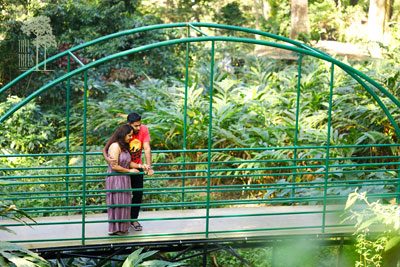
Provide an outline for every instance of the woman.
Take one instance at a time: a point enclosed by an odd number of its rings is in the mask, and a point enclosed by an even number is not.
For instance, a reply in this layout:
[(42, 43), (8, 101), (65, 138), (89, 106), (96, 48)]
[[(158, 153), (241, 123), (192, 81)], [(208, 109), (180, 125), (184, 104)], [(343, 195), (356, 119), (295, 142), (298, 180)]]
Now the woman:
[[(131, 162), (131, 156), (129, 152), (129, 142), (133, 134), (133, 129), (129, 124), (124, 124), (119, 127), (112, 136), (105, 149), (108, 151), (108, 155), (112, 160), (112, 164), (108, 168), (107, 173), (114, 173), (118, 172), (127, 173), (137, 173), (139, 172), (137, 164)], [(119, 175), (115, 176), (106, 176), (106, 190), (131, 189), (131, 181), (129, 175)], [(106, 193), (106, 199), (107, 205), (131, 205), (131, 191), (114, 191)], [(122, 207), (108, 207), (108, 220), (130, 220), (130, 206), (124, 206)], [(129, 221), (124, 222), (109, 222), (109, 235), (122, 235), (128, 233), (130, 225)]]

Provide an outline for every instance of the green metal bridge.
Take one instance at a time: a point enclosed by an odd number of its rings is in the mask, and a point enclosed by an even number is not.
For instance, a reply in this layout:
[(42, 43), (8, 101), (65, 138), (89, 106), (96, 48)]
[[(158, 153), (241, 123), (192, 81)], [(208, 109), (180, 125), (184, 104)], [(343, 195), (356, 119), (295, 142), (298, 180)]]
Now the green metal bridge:
[[(30, 223), (29, 227), (4, 219), (1, 224), (15, 231), (16, 235), (1, 231), (0, 240), (14, 242), (39, 252), (48, 257), (98, 256), (108, 250), (109, 258), (119, 253), (127, 253), (131, 247), (150, 246), (167, 251), (182, 251), (175, 260), (183, 260), (185, 252), (195, 249), (204, 250), (199, 255), (220, 249), (224, 249), (240, 258), (233, 248), (272, 245), (274, 240), (298, 236), (331, 241), (344, 242), (354, 231), (352, 223), (342, 224), (340, 215), (348, 195), (333, 194), (331, 188), (355, 189), (361, 187), (365, 190), (383, 185), (387, 190), (381, 193), (368, 194), (373, 199), (394, 199), (399, 203), (399, 144), (391, 143), (384, 144), (340, 145), (331, 144), (332, 99), (335, 93), (334, 71), (339, 70), (348, 74), (376, 101), (391, 123), (396, 135), (400, 137), (400, 130), (387, 106), (389, 102), (400, 108), (400, 102), (382, 86), (364, 74), (318, 50), (299, 42), (265, 32), (239, 27), (206, 23), (177, 23), (164, 25), (155, 25), (128, 30), (99, 38), (72, 48), (56, 55), (39, 64), (39, 68), (64, 57), (68, 57), (68, 67), (66, 72), (35, 91), (0, 116), (0, 123), (13, 119), (13, 114), (43, 93), (62, 83), (66, 83), (66, 149), (58, 153), (36, 154), (0, 154), (1, 158), (13, 160), (23, 157), (47, 159), (61, 159), (62, 165), (8, 168), (0, 168), (1, 180), (7, 182), (8, 199), (33, 201), (40, 199), (49, 199), (47, 206), (19, 207), (34, 217), (37, 223)], [(89, 152), (86, 147), (87, 133), (88, 71), (104, 63), (147, 50), (181, 44), (186, 45), (186, 50), (184, 129), (181, 150), (153, 150), (152, 153), (173, 153), (181, 155), (182, 163), (158, 162), (152, 165), (157, 169), (153, 177), (145, 177), (145, 181), (156, 180), (180, 181), (180, 186), (171, 186), (163, 188), (144, 188), (144, 194), (150, 200), (152, 196), (166, 193), (180, 195), (179, 199), (157, 203), (149, 201), (141, 204), (143, 210), (139, 218), (145, 229), (141, 232), (132, 232), (126, 236), (111, 237), (107, 235), (107, 205), (93, 203), (93, 198), (105, 198), (105, 189), (94, 189), (94, 184), (105, 183), (106, 165), (92, 164), (93, 160), (102, 158), (102, 152)], [(293, 146), (275, 147), (270, 146), (214, 149), (212, 137), (214, 69), (215, 44), (219, 42), (230, 42), (272, 47), (289, 51), (298, 56), (298, 77), (295, 126), (293, 130)], [(302, 61), (306, 56), (317, 58), (330, 64), (329, 105), (326, 110), (328, 121), (326, 142), (320, 145), (299, 145), (298, 135), (301, 122), (300, 110), (301, 96)], [(192, 43), (209, 43), (211, 59), (210, 63), (208, 147), (188, 149), (186, 137), (187, 125), (187, 99), (189, 64)], [(162, 30), (177, 29), (186, 30), (186, 37), (148, 44), (115, 53), (86, 64), (82, 63), (76, 54), (88, 47), (141, 32)], [(70, 89), (70, 80), (83, 76), (83, 103), (82, 152), (70, 151)], [(212, 161), (213, 154), (249, 151), (279, 151), (291, 155), (291, 159), (281, 159), (229, 161)], [(287, 197), (276, 197), (269, 195), (263, 198), (229, 199), (229, 193), (250, 191), (267, 193), (272, 190), (288, 190)], [(272, 177), (274, 182), (239, 185), (220, 185), (214, 181), (234, 177), (242, 178), (257, 177)], [(384, 148), (395, 152), (387, 155), (339, 156), (337, 151), (360, 148), (371, 150)], [(34, 71), (33, 67), (2, 88), (0, 94), (4, 94)], [(188, 153), (199, 153), (205, 155), (205, 162), (192, 162), (185, 160)], [(251, 168), (238, 168), (232, 164), (257, 162), (263, 167)], [(230, 32), (227, 36), (209, 36), (204, 29)], [(300, 196), (297, 191), (305, 188), (314, 189), (316, 194), (309, 196)], [(356, 174), (354, 179), (332, 179), (333, 174), (339, 176), (346, 173)], [(70, 167), (69, 163), (72, 157), (82, 157), (82, 165)], [(217, 192), (227, 193), (226, 199), (213, 199), (212, 195)], [(232, 33), (256, 35), (260, 38), (233, 37)], [(204, 197), (196, 201), (188, 200), (187, 195), (199, 194)], [(188, 179), (198, 179), (200, 186), (187, 186)], [(386, 179), (373, 178), (375, 173), (388, 174)], [(30, 191), (32, 185), (40, 185), (44, 190)], [(47, 190), (47, 185), (57, 185), (58, 190)], [(79, 63), (80, 67), (71, 70), (72, 61)], [(306, 151), (323, 151), (323, 156), (319, 153), (300, 153)], [(97, 248), (103, 251), (96, 253), (92, 251)], [(25, 189), (17, 192), (16, 187)], [(168, 170), (172, 165), (176, 170)], [(231, 174), (239, 171), (243, 174)]]

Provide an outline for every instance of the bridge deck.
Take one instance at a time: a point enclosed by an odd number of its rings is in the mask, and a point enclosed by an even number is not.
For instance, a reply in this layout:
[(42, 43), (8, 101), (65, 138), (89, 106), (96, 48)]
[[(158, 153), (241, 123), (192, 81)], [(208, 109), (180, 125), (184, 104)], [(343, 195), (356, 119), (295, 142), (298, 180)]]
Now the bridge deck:
[[(270, 207), (247, 207), (210, 209), (209, 230), (208, 238), (230, 238), (262, 236), (318, 234), (322, 234), (322, 206), (274, 206)], [(206, 209), (195, 209), (191, 210), (143, 211), (140, 215), (140, 220), (144, 231), (138, 232), (131, 230), (128, 236), (120, 237), (108, 237), (107, 232), (107, 222), (95, 222), (107, 220), (107, 213), (86, 215), (85, 234), (85, 245), (107, 244), (127, 242), (172, 241), (194, 239), (206, 239), (206, 219), (187, 219), (191, 217), (206, 216)], [(14, 241), (26, 248), (32, 249), (37, 248), (73, 246), (81, 246), (82, 228), (82, 215), (77, 215), (67, 216), (48, 217), (34, 218), (39, 223), (47, 223), (45, 225), (9, 227), (16, 235), (0, 230), (0, 241)], [(333, 207), (328, 206), (325, 221), (325, 233), (330, 234), (352, 233), (355, 229), (351, 226), (340, 226), (340, 213), (333, 210), (339, 210), (337, 206)], [(16, 222), (3, 220), (1, 224), (10, 224)], [(219, 217), (234, 215), (241, 217)], [(60, 242), (56, 239), (66, 239)], [(70, 222), (64, 225), (63, 222)]]

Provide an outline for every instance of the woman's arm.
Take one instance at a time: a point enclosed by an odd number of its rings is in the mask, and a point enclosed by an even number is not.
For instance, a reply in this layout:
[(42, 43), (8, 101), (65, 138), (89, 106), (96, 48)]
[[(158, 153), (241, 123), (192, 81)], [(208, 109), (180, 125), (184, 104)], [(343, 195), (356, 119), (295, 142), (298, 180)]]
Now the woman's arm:
[(110, 157), (110, 158), (114, 159), (111, 165), (112, 169), (118, 172), (128, 173), (138, 173), (139, 171), (137, 169), (133, 168), (128, 169), (121, 166), (118, 163), (119, 156), (121, 152), (121, 150), (118, 144), (119, 143), (114, 143), (110, 145), (108, 153)]

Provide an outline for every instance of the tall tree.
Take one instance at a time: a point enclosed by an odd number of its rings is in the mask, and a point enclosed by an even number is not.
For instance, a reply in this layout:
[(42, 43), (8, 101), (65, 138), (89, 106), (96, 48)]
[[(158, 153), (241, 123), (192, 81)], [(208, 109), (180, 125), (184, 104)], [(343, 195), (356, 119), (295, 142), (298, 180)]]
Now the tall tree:
[(309, 35), (310, 33), (310, 26), (308, 12), (308, 0), (291, 0), (291, 25), (290, 38), (292, 39), (296, 39), (298, 38), (300, 34), (305, 34)]
[(370, 0), (368, 15), (368, 39), (373, 43), (368, 47), (372, 57), (381, 58), (382, 56), (382, 49), (379, 43), (386, 43), (389, 35), (389, 28), (388, 26), (390, 11), (391, 0)]
[[(255, 26), (257, 30), (261, 30), (261, 24), (263, 24), (267, 19), (267, 12), (269, 16), (271, 7), (268, 1), (264, 3), (264, 0), (253, 0), (253, 8), (255, 20)], [(255, 38), (258, 39), (261, 37), (259, 35), (255, 35)]]
[(370, 0), (369, 10), (368, 15), (368, 37), (370, 41), (374, 41), (384, 43), (385, 39), (385, 34), (387, 34), (389, 29), (388, 25), (389, 19), (391, 0)]

